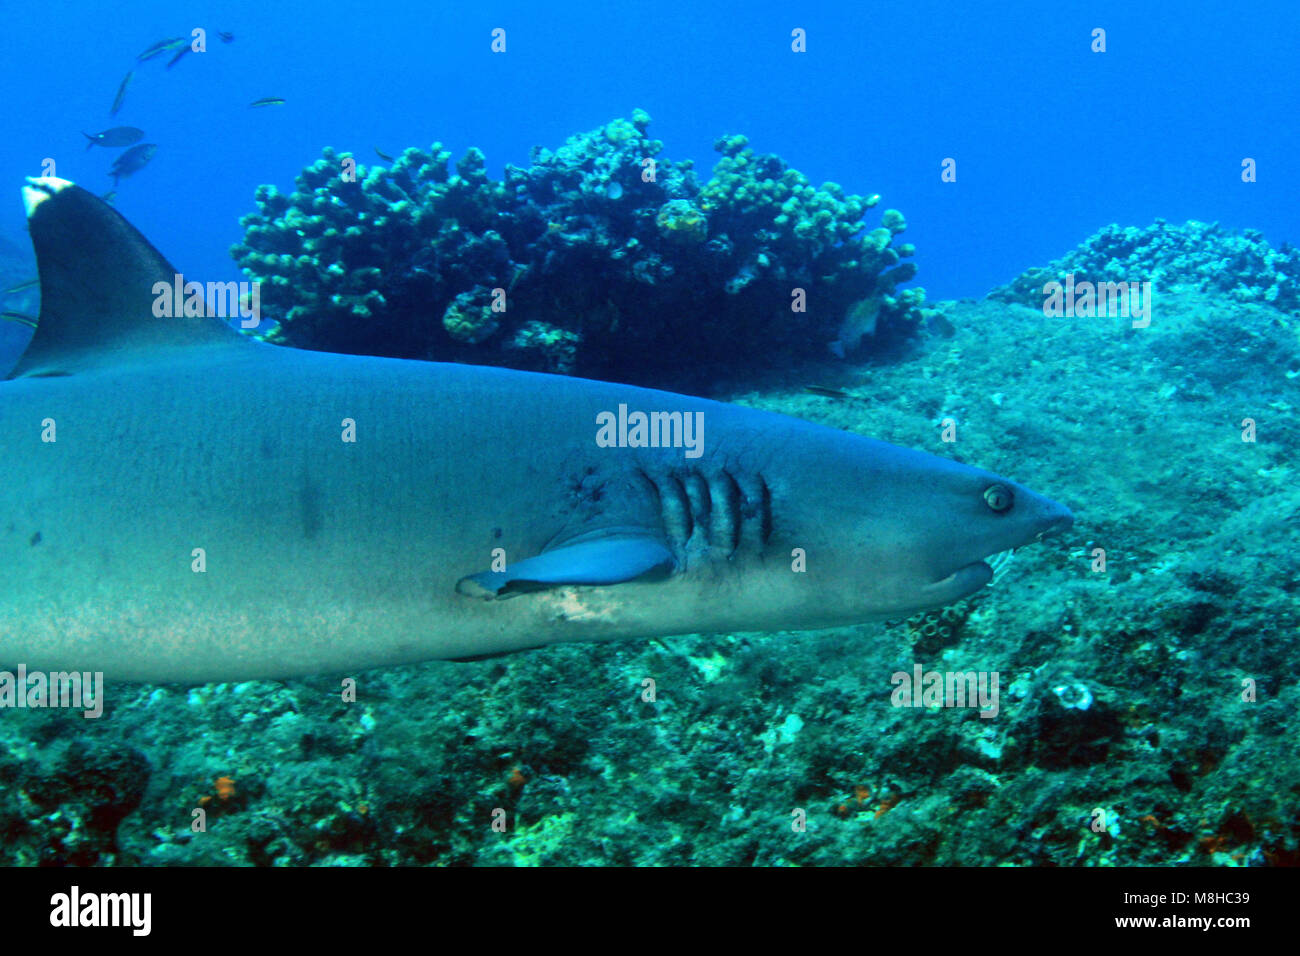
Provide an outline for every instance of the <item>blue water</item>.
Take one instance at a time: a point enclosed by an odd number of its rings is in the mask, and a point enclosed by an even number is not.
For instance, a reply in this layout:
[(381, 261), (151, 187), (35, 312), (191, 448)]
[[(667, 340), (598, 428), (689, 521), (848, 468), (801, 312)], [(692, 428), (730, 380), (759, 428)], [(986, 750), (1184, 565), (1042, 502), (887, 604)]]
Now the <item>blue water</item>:
[[(372, 162), (375, 145), (391, 154), (440, 139), (457, 156), (472, 145), (484, 150), (492, 176), (507, 163), (526, 165), (532, 145), (559, 146), (568, 135), (645, 108), (669, 159), (694, 158), (704, 178), (716, 157), (711, 144), (722, 133), (744, 132), (758, 152), (777, 152), (816, 183), (829, 179), (905, 212), (922, 284), (933, 298), (979, 296), (1023, 270), (1058, 256), (1105, 224), (1146, 225), (1155, 218), (1212, 220), (1261, 230), (1274, 245), (1298, 239), (1294, 199), (1300, 136), (1294, 121), (1300, 68), (1292, 46), (1277, 38), (1300, 35), (1300, 5), (1278, 2), (1251, 5), (1249, 15), (1218, 3), (900, 4), (750, 2), (743, 4), (435, 3), (390, 1), (378, 6), (327, 1), (303, 5), (166, 2), (30, 4), (0, 35), (0, 70), (7, 101), (0, 184), (12, 184), (13, 202), (0, 203), (0, 235), (22, 238), (23, 220), (16, 187), (53, 157), (59, 175), (103, 192), (115, 150), (85, 151), (81, 132), (134, 124), (160, 147), (152, 165), (121, 185), (117, 207), (190, 277), (205, 280), (238, 278), (228, 250), (261, 182), (288, 190), (296, 173), (329, 145)], [(208, 29), (208, 50), (165, 70), (168, 53), (140, 65), (121, 113), (107, 115), (117, 86), (143, 48), (198, 26)], [(1242, 184), (1239, 165), (1246, 155), (1258, 162), (1259, 182)], [(792, 27), (808, 31), (808, 53), (789, 52)], [(252, 111), (246, 104), (265, 95), (285, 97), (285, 106)], [(506, 55), (488, 51), (493, 27), (507, 30)], [(1090, 30), (1107, 29), (1107, 53), (1090, 53)], [(940, 182), (940, 162), (957, 159), (958, 183)], [(229, 46), (216, 37), (218, 29), (236, 34)]]

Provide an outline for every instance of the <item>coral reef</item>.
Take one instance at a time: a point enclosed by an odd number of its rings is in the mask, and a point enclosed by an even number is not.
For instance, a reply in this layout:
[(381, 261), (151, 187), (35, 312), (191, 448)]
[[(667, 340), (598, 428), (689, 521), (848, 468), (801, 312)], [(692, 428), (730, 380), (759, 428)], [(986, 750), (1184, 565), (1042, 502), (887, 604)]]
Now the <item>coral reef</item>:
[[(59, 709), (6, 708), (0, 721), (0, 862), (10, 865), (782, 865), (1296, 866), (1300, 861), (1300, 765), (1297, 761), (1300, 549), (1293, 515), (1300, 511), (1294, 461), (1300, 423), (1282, 401), (1300, 376), (1300, 320), (1268, 307), (1190, 291), (1162, 299), (1160, 320), (1138, 334), (1119, 334), (1109, 323), (1045, 321), (1040, 311), (988, 301), (944, 303), (953, 332), (893, 363), (844, 370), (838, 384), (864, 398), (793, 387), (748, 398), (755, 405), (985, 464), (1055, 491), (1079, 514), (1069, 538), (1027, 548), (979, 599), (896, 626), (867, 625), (816, 632), (704, 636), (561, 645), (470, 663), (436, 662), (364, 673), (357, 701), (341, 700), (339, 677), (197, 686), (109, 684), (103, 721)], [(894, 707), (891, 675), (919, 664), (928, 670), (999, 674), (999, 714), (987, 719), (968, 707)], [(956, 446), (939, 442), (937, 423), (950, 416), (962, 422)], [(1243, 443), (1237, 424), (1245, 413), (1259, 417), (1259, 441)], [(194, 809), (206, 807), (207, 831), (192, 830)], [(792, 811), (806, 814), (806, 830), (792, 829)], [(1134, 417), (1135, 395), (1154, 411)]]
[[(923, 289), (895, 290), (915, 275), (910, 245), (892, 246), (906, 223), (899, 212), (888, 209), (870, 232), (862, 218), (880, 199), (848, 195), (834, 182), (817, 189), (776, 155), (756, 155), (741, 135), (717, 141), (722, 157), (710, 179), (701, 186), (691, 164), (662, 158), (663, 144), (646, 136), (650, 117), (639, 111), (573, 138), (554, 151), (535, 147), (528, 168), (506, 167), (500, 183), (487, 178), (482, 152), (472, 148), (448, 171), (449, 152), (436, 142), (429, 152), (408, 148), (389, 166), (366, 167), (331, 149), (298, 176), (291, 196), (265, 185), (255, 193), (259, 211), (242, 219), (247, 234), (231, 252), (250, 278), (262, 281), (263, 337), (278, 343), (321, 350), (483, 363), (660, 383), (685, 367), (704, 377), (719, 367), (752, 365), (803, 354), (879, 345), (912, 334), (922, 313)], [(802, 288), (803, 312), (791, 307)]]
[(1289, 312), (1300, 312), (1300, 251), (1285, 243), (1275, 251), (1256, 229), (1246, 229), (1239, 232), (1195, 221), (1176, 226), (1160, 218), (1146, 228), (1107, 226), (1057, 261), (1030, 269), (1006, 285), (994, 289), (987, 297), (995, 300), (1036, 306), (1043, 304), (1043, 285), (1051, 281), (1065, 282), (1066, 275), (1072, 273), (1076, 282), (1152, 281), (1154, 292), (1189, 291), (1225, 294), (1234, 301), (1267, 304)]

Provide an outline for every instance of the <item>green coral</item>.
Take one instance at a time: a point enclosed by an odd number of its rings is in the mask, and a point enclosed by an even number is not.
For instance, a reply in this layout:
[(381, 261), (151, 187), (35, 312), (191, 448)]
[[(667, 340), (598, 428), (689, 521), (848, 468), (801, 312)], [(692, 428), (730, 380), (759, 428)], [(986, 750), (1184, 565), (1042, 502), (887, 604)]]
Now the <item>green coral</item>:
[(845, 197), (839, 184), (828, 182), (815, 190), (803, 174), (790, 168), (776, 155), (756, 155), (743, 135), (720, 138), (714, 146), (723, 156), (700, 194), (701, 207), (707, 212), (724, 214), (729, 223), (747, 220), (769, 227), (776, 226), (779, 234), (803, 247), (808, 254), (816, 256), (832, 243), (846, 241), (865, 227), (861, 217), (867, 206), (859, 195)]
[[(665, 159), (662, 142), (648, 137), (649, 115), (640, 110), (569, 139), (555, 150), (535, 148), (526, 169), (508, 165), (500, 182), (488, 177), (483, 152), (471, 148), (450, 167), (451, 154), (436, 142), (429, 151), (408, 148), (389, 166), (367, 167), (332, 149), (300, 173), (290, 196), (269, 185), (256, 190), (257, 212), (244, 217), (245, 237), (231, 252), (251, 279), (261, 281), (264, 326), (254, 334), (278, 343), (321, 350), (486, 363), (692, 387), (663, 377), (689, 368), (706, 380), (713, 366), (750, 365), (759, 357), (844, 347), (837, 335), (852, 304), (867, 299), (880, 302), (869, 343), (913, 332), (924, 292), (894, 290), (916, 272), (913, 264), (899, 262), (912, 248), (892, 246), (905, 224), (902, 215), (889, 209), (871, 232), (862, 217), (879, 198), (848, 195), (834, 182), (815, 189), (777, 156), (755, 154), (742, 135), (719, 140), (723, 157), (702, 187), (690, 163)], [(806, 313), (791, 310), (793, 289), (806, 293)]]
[(525, 322), (515, 335), (510, 343), (510, 348), (525, 352), (535, 350), (545, 356), (547, 367), (562, 374), (569, 374), (574, 371), (577, 357), (577, 348), (581, 338), (578, 334), (536, 320)]
[[(382, 353), (414, 347), (427, 330), (407, 305), (420, 297), (430, 270), (419, 259), (418, 249), (457, 223), (413, 198), (436, 184), (443, 189), (444, 207), (473, 215), (475, 189), (475, 163), (462, 161), (461, 175), (449, 178), (445, 164), (451, 155), (435, 143), (430, 154), (408, 148), (390, 168), (357, 166), (352, 155), (325, 148), (322, 157), (301, 172), (290, 197), (271, 186), (260, 186), (255, 195), (260, 211), (241, 220), (246, 229), (243, 243), (232, 250), (247, 273), (262, 282), (261, 301), (264, 312), (276, 321), (257, 330), (258, 337), (281, 344), (324, 349), (337, 348), (338, 330), (347, 325), (352, 351)], [(488, 203), (478, 202), (484, 215)]]
[(688, 242), (702, 242), (708, 237), (708, 221), (704, 213), (688, 200), (674, 199), (664, 204), (659, 210), (656, 221), (660, 234), (669, 239)]
[(903, 232), (906, 228), (906, 223), (902, 213), (894, 209), (887, 209), (882, 215), (882, 227), (887, 230), (892, 236)]
[(459, 342), (478, 344), (490, 337), (499, 327), (496, 314), (485, 300), (491, 295), (491, 291), (481, 287), (456, 296), (444, 311), (442, 322), (444, 328), (452, 338)]
[[(752, 237), (755, 243), (748, 251), (750, 264), (731, 280), (731, 288), (740, 290), (769, 268), (774, 252), (807, 264), (796, 277), (800, 283), (828, 276), (835, 288), (834, 308), (840, 317), (852, 322), (847, 313), (854, 303), (869, 298), (880, 298), (880, 328), (884, 334), (909, 334), (921, 317), (924, 290), (908, 297), (893, 293), (897, 285), (911, 280), (916, 274), (915, 264), (898, 262), (915, 251), (910, 244), (895, 250), (890, 244), (907, 227), (902, 213), (892, 209), (884, 211), (880, 227), (865, 233), (864, 213), (880, 201), (880, 196), (846, 195), (840, 185), (830, 181), (815, 189), (804, 175), (773, 154), (756, 154), (742, 135), (723, 137), (714, 146), (723, 156), (700, 194), (700, 205), (710, 216), (711, 227), (735, 236)], [(843, 336), (830, 344), (838, 352)]]

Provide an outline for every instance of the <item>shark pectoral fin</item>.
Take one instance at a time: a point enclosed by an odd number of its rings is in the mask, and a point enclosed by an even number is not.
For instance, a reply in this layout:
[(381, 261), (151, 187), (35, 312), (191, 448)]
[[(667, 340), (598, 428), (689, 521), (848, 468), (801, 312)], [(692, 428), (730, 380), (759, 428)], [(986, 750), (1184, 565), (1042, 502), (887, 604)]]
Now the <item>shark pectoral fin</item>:
[(953, 603), (979, 590), (990, 582), (994, 575), (992, 568), (984, 562), (977, 562), (965, 566), (947, 577), (924, 588), (925, 597), (930, 607), (942, 607)]
[(521, 593), (566, 585), (613, 585), (630, 581), (656, 573), (669, 573), (675, 565), (674, 557), (662, 541), (649, 535), (619, 535), (575, 542), (509, 565), (505, 571), (485, 571), (462, 578), (456, 585), (457, 593), (491, 600), (508, 597)]

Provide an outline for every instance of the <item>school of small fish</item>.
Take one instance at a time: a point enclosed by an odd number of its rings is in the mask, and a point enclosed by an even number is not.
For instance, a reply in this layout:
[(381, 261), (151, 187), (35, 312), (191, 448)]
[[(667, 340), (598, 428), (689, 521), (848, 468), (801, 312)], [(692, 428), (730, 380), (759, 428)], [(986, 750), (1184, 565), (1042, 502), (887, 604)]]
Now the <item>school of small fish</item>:
[[(121, 180), (137, 173), (150, 163), (159, 147), (156, 143), (142, 142), (146, 132), (136, 126), (113, 126), (96, 133), (83, 132), (88, 153), (96, 146), (121, 151), (112, 162), (107, 174), (113, 179), (113, 187), (100, 196), (110, 204), (115, 200)], [(123, 107), (140, 65), (170, 53), (165, 69), (170, 71), (190, 52), (206, 52), (206, 32), (195, 29), (190, 37), (180, 36), (166, 38), (151, 45), (135, 57), (135, 63), (120, 82), (109, 110), (110, 117), (115, 117)], [(5, 308), (0, 313), (0, 323), (14, 323), (34, 329), (37, 320), (35, 316), (21, 310)], [(0, 290), (0, 301), (27, 293), (39, 284), (38, 277), (22, 280)], [(286, 101), (280, 97), (271, 96), (258, 99), (249, 104), (250, 108), (282, 105)], [(231, 31), (215, 31), (224, 45), (234, 42), (235, 36)], [(380, 157), (392, 161), (390, 157), (380, 151)]]
[[(129, 147), (115, 159), (108, 172), (115, 182), (113, 188), (101, 196), (110, 203), (116, 198), (117, 188), (121, 179), (132, 175), (145, 167), (156, 153), (159, 144), (139, 142), (144, 138), (144, 131), (134, 126), (116, 126), (97, 133), (83, 133), (87, 140), (87, 152), (95, 146), (115, 149)], [(172, 37), (157, 41), (135, 57), (137, 66), (167, 53), (172, 53), (165, 69), (170, 70), (189, 52), (206, 52), (205, 31), (193, 30), (192, 38)], [(132, 67), (121, 81), (109, 111), (109, 116), (115, 116), (123, 108), (128, 90), (134, 80), (136, 67)], [(250, 108), (285, 104), (282, 97), (263, 97), (249, 104)], [(234, 42), (234, 33), (227, 31), (217, 31), (217, 35), (224, 44)]]

